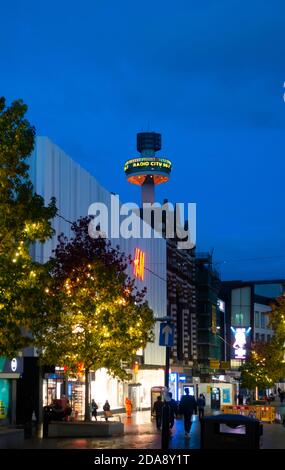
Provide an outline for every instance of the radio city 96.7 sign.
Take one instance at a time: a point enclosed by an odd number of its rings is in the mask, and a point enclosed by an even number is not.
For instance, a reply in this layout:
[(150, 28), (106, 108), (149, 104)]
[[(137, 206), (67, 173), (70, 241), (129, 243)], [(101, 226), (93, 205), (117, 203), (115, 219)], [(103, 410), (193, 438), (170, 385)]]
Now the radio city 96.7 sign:
[(250, 339), (249, 332), (250, 334), (251, 327), (235, 327), (231, 326), (232, 338), (231, 345), (232, 343), (231, 353), (231, 357), (234, 359), (238, 359), (242, 360), (247, 358), (246, 357), (248, 352)]
[(126, 161), (126, 162), (124, 166), (124, 170), (127, 174), (130, 173), (135, 170), (141, 171), (145, 170), (152, 171), (162, 170), (161, 171), (166, 173), (170, 173), (171, 169), (171, 161), (167, 159), (161, 158), (137, 158)]

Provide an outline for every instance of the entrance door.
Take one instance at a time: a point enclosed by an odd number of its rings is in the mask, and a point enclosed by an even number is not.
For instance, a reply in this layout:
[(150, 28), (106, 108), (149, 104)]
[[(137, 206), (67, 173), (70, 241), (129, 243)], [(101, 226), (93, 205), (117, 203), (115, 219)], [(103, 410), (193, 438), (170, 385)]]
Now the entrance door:
[(214, 387), (212, 388), (211, 389), (211, 409), (215, 410), (219, 410), (220, 408), (220, 388)]

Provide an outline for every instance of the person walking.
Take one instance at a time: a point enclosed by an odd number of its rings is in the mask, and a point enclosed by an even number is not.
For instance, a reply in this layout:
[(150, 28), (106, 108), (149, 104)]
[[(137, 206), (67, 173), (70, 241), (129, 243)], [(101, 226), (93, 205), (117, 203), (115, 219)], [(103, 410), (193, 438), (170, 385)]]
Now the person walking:
[(110, 409), (110, 405), (108, 401), (109, 400), (106, 400), (104, 405), (103, 408), (104, 412), (105, 420), (108, 421), (108, 417), (112, 416), (111, 415)]
[(199, 420), (204, 417), (204, 409), (206, 404), (205, 399), (203, 394), (202, 393), (199, 396), (198, 400), (197, 398), (197, 404), (199, 416)]
[(161, 398), (161, 396), (158, 396), (153, 406), (153, 413), (155, 414), (156, 422), (156, 426), (159, 431), (161, 429), (162, 417), (162, 412), (163, 404)]
[(197, 403), (195, 397), (189, 395), (189, 388), (185, 388), (185, 395), (182, 396), (179, 406), (179, 413), (183, 415), (184, 415), (184, 423), (185, 437), (189, 437), (190, 433), (191, 423), (192, 425), (191, 421), (193, 413), (197, 414)]
[(243, 396), (240, 392), (237, 397), (238, 401), (238, 405), (243, 405)]
[(127, 396), (125, 399), (125, 404), (126, 414), (127, 418), (130, 418), (132, 413), (132, 402)]
[(93, 418), (94, 416), (95, 420), (96, 422), (97, 420), (97, 413), (98, 405), (96, 403), (94, 399), (92, 399), (91, 402), (91, 413)]
[(173, 428), (174, 424), (175, 417), (177, 416), (178, 412), (177, 402), (172, 398), (172, 394), (170, 391), (168, 394), (170, 399), (168, 403), (170, 412), (169, 415), (169, 420), (170, 430)]

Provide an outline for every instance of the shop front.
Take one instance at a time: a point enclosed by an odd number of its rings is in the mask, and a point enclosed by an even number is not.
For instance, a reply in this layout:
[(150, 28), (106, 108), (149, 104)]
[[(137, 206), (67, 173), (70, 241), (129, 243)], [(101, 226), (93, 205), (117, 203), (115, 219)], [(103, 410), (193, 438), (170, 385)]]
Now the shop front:
[(219, 382), (215, 383), (199, 383), (199, 394), (203, 393), (206, 399), (206, 405), (212, 407), (210, 409), (219, 410), (222, 405), (230, 405), (235, 404), (236, 385), (232, 383), (226, 383)]
[(14, 424), (16, 421), (16, 382), (19, 378), (23, 371), (23, 359), (20, 357), (9, 359), (2, 357), (0, 359), (0, 425)]
[(151, 409), (152, 403), (152, 389), (159, 388), (164, 388), (164, 369), (160, 368), (151, 369), (143, 368), (138, 371), (137, 378), (137, 386), (131, 387), (131, 396), (129, 397), (132, 401), (134, 410), (144, 410)]
[(189, 388), (189, 394), (195, 396), (196, 396), (196, 392), (194, 383), (193, 382), (193, 377), (186, 372), (178, 372), (175, 370), (171, 371), (169, 379), (169, 387), (170, 391), (172, 394), (172, 398), (177, 401), (180, 401), (182, 396), (185, 394), (185, 388)]

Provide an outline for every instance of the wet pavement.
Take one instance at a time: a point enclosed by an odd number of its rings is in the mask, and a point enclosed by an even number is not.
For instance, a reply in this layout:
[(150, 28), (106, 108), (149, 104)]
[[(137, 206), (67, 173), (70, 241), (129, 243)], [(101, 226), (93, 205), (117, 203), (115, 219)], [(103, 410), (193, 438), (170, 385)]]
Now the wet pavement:
[[(27, 439), (24, 442), (24, 448), (29, 449), (161, 449), (161, 432), (156, 429), (155, 421), (150, 419), (150, 411), (141, 411), (133, 414), (131, 418), (127, 418), (125, 414), (121, 414), (121, 418), (125, 425), (125, 431), (124, 436), (100, 438), (57, 438), (37, 439), (39, 438)], [(170, 449), (200, 449), (200, 424), (197, 416), (193, 416), (193, 420), (190, 434), (190, 438), (184, 437), (184, 432), (183, 419), (177, 419), (173, 428), (169, 444)], [(285, 427), (280, 424), (270, 424), (264, 423), (263, 428), (262, 449), (285, 449)]]

